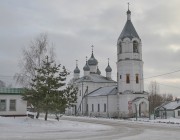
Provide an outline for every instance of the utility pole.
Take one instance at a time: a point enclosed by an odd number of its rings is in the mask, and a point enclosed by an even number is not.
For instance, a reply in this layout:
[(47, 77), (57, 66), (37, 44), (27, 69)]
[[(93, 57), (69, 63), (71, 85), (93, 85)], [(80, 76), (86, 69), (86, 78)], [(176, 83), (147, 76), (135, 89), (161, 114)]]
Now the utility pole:
[(83, 114), (83, 99), (84, 95), (83, 91), (83, 87), (84, 85), (82, 80), (82, 116)]

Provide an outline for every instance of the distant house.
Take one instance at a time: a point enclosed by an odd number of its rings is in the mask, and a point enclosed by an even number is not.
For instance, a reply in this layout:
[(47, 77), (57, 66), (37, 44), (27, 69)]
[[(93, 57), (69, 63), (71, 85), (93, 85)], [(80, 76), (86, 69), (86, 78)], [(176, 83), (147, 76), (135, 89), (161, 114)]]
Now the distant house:
[(27, 103), (26, 101), (22, 100), (22, 96), (23, 90), (22, 88), (0, 88), (0, 116), (24, 116), (26, 115)]
[(155, 109), (155, 111), (156, 117), (163, 118), (168, 118), (172, 117), (176, 118), (180, 118), (180, 99), (178, 99), (178, 100), (166, 103), (163, 104)]

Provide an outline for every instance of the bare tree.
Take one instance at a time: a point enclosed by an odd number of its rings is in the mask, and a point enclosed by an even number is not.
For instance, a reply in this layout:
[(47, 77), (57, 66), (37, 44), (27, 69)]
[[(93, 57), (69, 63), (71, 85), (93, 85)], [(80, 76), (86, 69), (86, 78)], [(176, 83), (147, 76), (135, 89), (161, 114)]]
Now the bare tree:
[[(37, 74), (36, 69), (40, 68), (41, 67), (43, 62), (42, 61), (45, 57), (45, 56), (49, 55), (50, 56), (50, 60), (54, 60), (55, 55), (53, 50), (53, 46), (51, 47), (49, 47), (48, 40), (48, 38), (46, 34), (40, 34), (35, 40), (31, 41), (31, 43), (29, 47), (25, 48), (22, 49), (22, 54), (23, 58), (20, 60), (19, 64), (20, 72), (15, 74), (14, 78), (18, 84), (19, 84), (26, 88), (30, 88), (31, 86), (31, 81), (36, 75)], [(36, 118), (40, 117), (39, 116), (39, 111), (37, 108), (37, 114)]]
[(29, 87), (31, 79), (33, 79), (36, 73), (35, 69), (38, 68), (40, 68), (42, 64), (42, 60), (44, 59), (46, 55), (49, 55), (50, 57), (50, 59), (54, 60), (54, 54), (53, 47), (49, 47), (48, 40), (48, 38), (46, 34), (40, 34), (37, 38), (32, 41), (29, 47), (25, 48), (22, 49), (22, 56), (23, 56), (19, 63), (20, 72), (15, 74), (14, 79), (15, 77), (16, 82), (24, 87)]
[(149, 86), (149, 92), (150, 94), (148, 98), (149, 98), (149, 103), (150, 109), (149, 107), (150, 113), (153, 113), (155, 108), (160, 105), (162, 104), (163, 99), (161, 95), (159, 94), (160, 90), (158, 83), (156, 81), (152, 81)]

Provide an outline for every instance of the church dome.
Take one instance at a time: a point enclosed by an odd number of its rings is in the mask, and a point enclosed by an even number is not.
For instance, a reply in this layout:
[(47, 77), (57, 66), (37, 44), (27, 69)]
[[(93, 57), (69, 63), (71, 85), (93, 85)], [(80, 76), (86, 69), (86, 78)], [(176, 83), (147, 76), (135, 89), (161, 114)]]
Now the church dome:
[(95, 58), (92, 52), (91, 58), (88, 60), (88, 65), (97, 65), (98, 63), (98, 62)]
[(105, 70), (107, 72), (112, 72), (112, 69), (109, 65), (109, 63)]
[(87, 63), (87, 60), (86, 63), (84, 67), (83, 68), (84, 71), (90, 71), (90, 69)]
[(80, 73), (80, 71), (77, 65), (75, 69), (74, 68), (74, 73)]

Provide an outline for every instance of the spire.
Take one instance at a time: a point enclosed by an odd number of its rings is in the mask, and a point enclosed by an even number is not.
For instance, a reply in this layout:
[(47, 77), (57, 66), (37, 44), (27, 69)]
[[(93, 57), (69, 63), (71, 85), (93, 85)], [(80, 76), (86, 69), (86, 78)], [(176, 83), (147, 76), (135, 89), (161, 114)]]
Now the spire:
[(128, 7), (127, 16), (127, 20), (131, 20), (131, 11), (129, 9), (129, 5), (130, 5), (128, 1)]
[(128, 3), (127, 19), (127, 21), (120, 35), (118, 40), (121, 39), (121, 40), (127, 37), (128, 38), (130, 39), (135, 38), (139, 38), (140, 39), (131, 21), (131, 11), (129, 9), (129, 5), (131, 4)]

